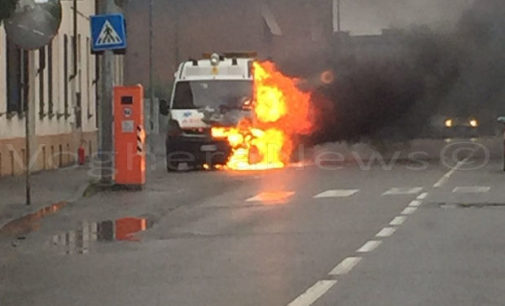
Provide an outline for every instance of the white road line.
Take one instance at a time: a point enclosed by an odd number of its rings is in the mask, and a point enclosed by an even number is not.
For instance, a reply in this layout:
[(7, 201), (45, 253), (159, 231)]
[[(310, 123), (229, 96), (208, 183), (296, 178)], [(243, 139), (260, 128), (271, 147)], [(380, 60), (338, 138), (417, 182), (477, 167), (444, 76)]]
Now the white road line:
[(422, 205), (422, 202), (417, 200), (413, 200), (415, 201), (410, 202), (409, 207), (418, 207)]
[(396, 229), (397, 228), (389, 227), (384, 227), (380, 232), (376, 234), (376, 237), (384, 238), (392, 236), (395, 233)]
[(315, 302), (330, 289), (338, 282), (335, 280), (322, 280), (317, 282), (311, 287), (304, 292), (304, 293), (287, 305), (290, 306), (307, 306), (311, 305)]
[[(314, 303), (338, 282), (335, 280), (320, 280), (298, 297), (288, 304), (288, 306), (309, 306)], [(395, 217), (389, 224), (397, 227), (386, 227), (380, 230), (376, 235), (377, 238), (384, 238), (392, 236), (396, 231), (406, 220), (408, 215), (413, 214), (422, 204), (422, 200), (429, 196), (426, 192), (419, 195), (416, 200), (410, 202), (409, 206), (402, 211), (402, 216)], [(329, 276), (335, 276), (346, 275), (357, 265), (361, 262), (362, 257), (347, 257), (334, 268), (330, 271)], [(328, 190), (313, 197), (316, 198), (344, 197), (352, 196), (360, 190)], [(393, 188), (382, 195), (405, 194), (417, 194), (422, 192), (423, 187), (416, 187), (414, 188)], [(360, 253), (366, 253), (374, 251), (382, 244), (382, 240), (369, 240), (355, 252)], [(248, 200), (249, 201), (257, 201), (261, 194)], [(289, 193), (288, 197), (293, 195)], [(450, 175), (445, 176), (450, 177)]]
[(404, 209), (401, 214), (404, 215), (410, 215), (414, 213), (415, 211), (416, 213), (417, 207), (408, 207)]
[(448, 172), (436, 183), (435, 183), (433, 187), (435, 188), (439, 188), (443, 186), (455, 172), (459, 170), (470, 158), (471, 157), (467, 157), (467, 158), (459, 162), (458, 163), (457, 165)]
[(296, 192), (262, 192), (255, 196), (247, 199), (246, 202), (285, 202), (289, 200), (295, 193)]
[(391, 195), (408, 195), (417, 194), (421, 192), (422, 192), (423, 188), (421, 187), (404, 187), (400, 188), (394, 187), (396, 188), (392, 188), (381, 195), (384, 195), (382, 196)]
[(349, 190), (343, 189), (345, 190), (329, 190), (321, 193), (313, 197), (316, 198), (334, 198), (349, 197), (359, 192), (359, 190), (353, 189), (347, 189)]
[(426, 192), (421, 194), (416, 198), (419, 200), (424, 200), (426, 197), (427, 199), (428, 193)]
[(397, 216), (399, 217), (395, 217), (390, 223), (390, 225), (395, 226), (397, 226), (401, 225), (406, 221), (407, 217), (403, 216)]
[(359, 257), (349, 257), (345, 259), (330, 272), (329, 275), (334, 275), (332, 276), (348, 274), (361, 260), (363, 258)]
[(485, 193), (490, 191), (491, 189), (491, 187), (483, 186), (464, 186), (462, 187), (458, 187), (454, 188), (453, 193)]
[(362, 247), (357, 250), (358, 253), (365, 253), (370, 252), (376, 249), (382, 242), (382, 241), (375, 240), (371, 240), (371, 241), (366, 242)]

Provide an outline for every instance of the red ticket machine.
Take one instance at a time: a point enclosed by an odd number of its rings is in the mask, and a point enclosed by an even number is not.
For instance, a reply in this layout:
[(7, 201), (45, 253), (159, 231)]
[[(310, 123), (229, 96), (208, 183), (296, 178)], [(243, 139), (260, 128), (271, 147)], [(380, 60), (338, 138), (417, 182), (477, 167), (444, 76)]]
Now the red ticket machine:
[(115, 161), (115, 184), (136, 187), (142, 187), (145, 183), (145, 162), (145, 141), (144, 120), (143, 103), (144, 91), (141, 85), (125, 87), (119, 86), (114, 88), (114, 117)]

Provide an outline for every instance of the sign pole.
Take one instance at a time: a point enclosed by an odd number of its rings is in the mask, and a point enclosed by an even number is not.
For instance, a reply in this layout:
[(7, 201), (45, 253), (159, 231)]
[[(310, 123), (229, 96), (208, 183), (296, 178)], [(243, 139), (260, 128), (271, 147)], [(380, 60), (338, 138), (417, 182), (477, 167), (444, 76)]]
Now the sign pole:
[(114, 56), (113, 51), (109, 50), (104, 51), (102, 64), (103, 68), (101, 71), (102, 87), (102, 92), (100, 104), (101, 113), (100, 120), (100, 146), (101, 168), (101, 183), (105, 185), (112, 185), (113, 160), (113, 151), (112, 147), (113, 143), (112, 130), (112, 103), (113, 79), (112, 70), (113, 72)]
[[(101, 90), (100, 104), (99, 121), (99, 129), (100, 143), (99, 153), (101, 164), (101, 184), (110, 185), (113, 183), (113, 161), (114, 157), (113, 152), (113, 133), (112, 129), (113, 121), (113, 96), (112, 98), (114, 82), (113, 78), (114, 54), (112, 50), (105, 50), (102, 59), (102, 69), (100, 70)], [(101, 13), (105, 14), (114, 12), (113, 11), (114, 0), (106, 0), (101, 2)]]
[[(23, 98), (25, 106), (25, 161), (25, 183), (26, 201), (26, 205), (31, 205), (31, 171), (30, 167), (31, 153), (31, 119), (31, 113), (30, 93), (28, 96), (28, 102)], [(21, 70), (22, 72), (26, 71), (25, 66), (30, 65), (25, 60), (26, 58), (23, 54), (21, 64), (22, 65)], [(26, 84), (23, 80), (23, 92), (30, 90), (29, 84)], [(21, 78), (25, 81), (26, 76)], [(24, 92), (21, 96), (25, 97)], [(24, 49), (22, 52), (25, 53)]]
[(26, 149), (25, 156), (25, 173), (26, 201), (26, 205), (31, 205), (31, 171), (30, 167), (31, 151), (30, 143), (31, 135), (29, 130), (30, 122), (29, 117), (30, 119), (30, 106), (28, 105), (26, 109), (25, 122), (25, 131), (26, 129), (25, 138), (25, 145)]
[(90, 21), (91, 25), (92, 43), (92, 49), (96, 52), (103, 52), (101, 59), (100, 82), (100, 89), (101, 93), (99, 101), (100, 110), (99, 115), (99, 154), (101, 170), (100, 177), (101, 175), (100, 183), (104, 185), (109, 186), (113, 184), (114, 164), (115, 155), (114, 151), (113, 128), (113, 103), (114, 73), (115, 67), (114, 50), (122, 50), (126, 49), (126, 37), (125, 22), (123, 14), (115, 13), (116, 8), (114, 0), (104, 0), (100, 2), (100, 15), (91, 16)]
[[(23, 73), (28, 72), (28, 76), (22, 78), (28, 82), (23, 81), (23, 91), (27, 92), (26, 99), (24, 96), (23, 98), (25, 109), (25, 166), (26, 205), (31, 205), (32, 203), (31, 191), (32, 151), (37, 146), (35, 137), (36, 133), (35, 94), (33, 86), (29, 86), (35, 82), (36, 72), (30, 65), (34, 61), (33, 53), (29, 52), (27, 57), (23, 56), (22, 62)], [(27, 52), (23, 50), (22, 53)]]
[(31, 205), (31, 171), (32, 151), (36, 147), (36, 124), (35, 101), (35, 94), (32, 86), (35, 82), (36, 72), (33, 66), (34, 60), (34, 54), (28, 51), (39, 49), (45, 47), (56, 35), (61, 24), (61, 4), (59, 0), (53, 1), (31, 1), (17, 5), (8, 19), (4, 21), (4, 26), (7, 38), (19, 48), (21, 53), (20, 69), (21, 73), (21, 85), (22, 93), (20, 98), (21, 104), (20, 112), (24, 112), (25, 116), (25, 153), (23, 157), (25, 161), (24, 165), (25, 179), (26, 205)]

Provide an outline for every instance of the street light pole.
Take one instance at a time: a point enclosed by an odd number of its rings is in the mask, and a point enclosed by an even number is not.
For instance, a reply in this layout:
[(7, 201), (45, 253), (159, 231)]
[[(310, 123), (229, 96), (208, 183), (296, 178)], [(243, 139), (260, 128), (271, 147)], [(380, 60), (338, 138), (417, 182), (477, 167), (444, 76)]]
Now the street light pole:
[(337, 1), (338, 10), (337, 8), (338, 13), (338, 17), (337, 15), (338, 21), (338, 32), (341, 32), (341, 0), (337, 0)]
[(337, 0), (337, 31), (340, 32), (341, 32), (341, 0)]
[(333, 18), (333, 31), (341, 32), (341, 0), (333, 0), (332, 16)]
[(154, 76), (153, 67), (153, 0), (149, 0), (149, 94), (150, 98), (149, 109), (149, 140), (148, 138), (150, 153), (154, 153), (154, 147), (152, 134), (154, 129), (154, 102), (155, 98), (154, 85), (153, 74)]

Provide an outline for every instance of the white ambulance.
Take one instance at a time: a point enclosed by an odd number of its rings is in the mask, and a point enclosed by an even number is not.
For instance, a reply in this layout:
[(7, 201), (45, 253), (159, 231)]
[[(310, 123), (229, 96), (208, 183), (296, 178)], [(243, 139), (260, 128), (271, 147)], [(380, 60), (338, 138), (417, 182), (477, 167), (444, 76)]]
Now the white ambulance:
[(231, 152), (231, 148), (225, 139), (213, 139), (211, 135), (211, 127), (217, 127), (236, 126), (241, 119), (251, 116), (251, 105), (253, 97), (253, 74), (252, 70), (255, 54), (244, 54), (240, 53), (220, 55), (215, 53), (207, 56), (200, 60), (191, 60), (181, 63), (175, 75), (175, 80), (169, 107), (169, 129), (166, 139), (167, 165), (168, 171), (176, 171), (182, 168), (189, 169), (222, 165), (226, 163)]

